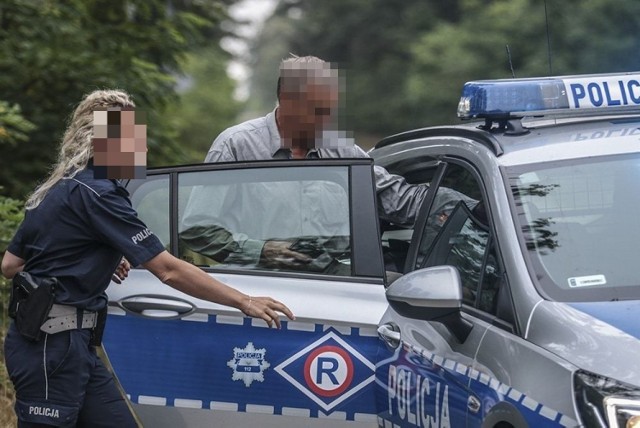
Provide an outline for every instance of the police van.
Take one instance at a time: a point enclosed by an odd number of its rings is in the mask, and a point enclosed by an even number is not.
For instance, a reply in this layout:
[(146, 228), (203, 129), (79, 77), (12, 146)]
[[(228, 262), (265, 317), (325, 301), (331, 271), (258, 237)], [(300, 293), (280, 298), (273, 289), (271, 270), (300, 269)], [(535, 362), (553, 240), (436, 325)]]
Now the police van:
[[(165, 286), (145, 270), (133, 269), (126, 283), (109, 287), (109, 319), (103, 344), (112, 368), (141, 422), (147, 426), (378, 427), (640, 427), (640, 190), (640, 73), (475, 81), (465, 84), (457, 111), (462, 125), (418, 129), (385, 138), (370, 153), (375, 163), (417, 185), (430, 186), (412, 227), (378, 220), (371, 159), (343, 159), (192, 165), (149, 170), (147, 180), (131, 180), (127, 185), (140, 216), (172, 253), (247, 293), (270, 295), (286, 303), (298, 317), (275, 331), (233, 309), (198, 300)], [(211, 218), (217, 229), (249, 248), (275, 236), (259, 236), (257, 225), (268, 216), (282, 221), (277, 235), (314, 259), (303, 266), (273, 267), (250, 255), (224, 259), (202, 250), (220, 236), (203, 226)], [(278, 192), (299, 192), (298, 201), (279, 206)], [(228, 212), (230, 198), (241, 198), (247, 209)]]

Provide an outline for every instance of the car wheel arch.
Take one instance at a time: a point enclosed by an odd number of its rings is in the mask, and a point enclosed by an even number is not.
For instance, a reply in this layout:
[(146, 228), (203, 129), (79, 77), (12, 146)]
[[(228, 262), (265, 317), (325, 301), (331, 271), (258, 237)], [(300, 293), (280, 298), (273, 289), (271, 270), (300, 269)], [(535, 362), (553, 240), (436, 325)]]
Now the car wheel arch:
[(524, 417), (515, 406), (507, 402), (500, 402), (492, 407), (482, 423), (482, 428), (528, 428), (529, 426)]

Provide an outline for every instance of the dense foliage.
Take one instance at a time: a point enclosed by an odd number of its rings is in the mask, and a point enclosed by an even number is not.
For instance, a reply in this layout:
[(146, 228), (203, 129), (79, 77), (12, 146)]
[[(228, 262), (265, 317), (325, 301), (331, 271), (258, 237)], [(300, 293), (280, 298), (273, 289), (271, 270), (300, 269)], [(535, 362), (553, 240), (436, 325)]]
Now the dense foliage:
[[(0, 138), (0, 183), (7, 195), (22, 198), (46, 175), (48, 168), (55, 159), (55, 149), (64, 130), (68, 116), (84, 94), (99, 88), (121, 88), (131, 93), (140, 109), (148, 112), (149, 132), (149, 165), (156, 165), (183, 162), (193, 160), (184, 149), (184, 142), (173, 137), (181, 136), (180, 128), (190, 128), (181, 124), (184, 114), (173, 112), (171, 121), (165, 120), (165, 107), (181, 103), (176, 91), (176, 80), (181, 79), (187, 54), (194, 51), (208, 51), (208, 58), (217, 55), (226, 61), (228, 56), (219, 48), (219, 41), (224, 34), (219, 23), (227, 18), (227, 6), (235, 0), (74, 0), (64, 1), (42, 0), (5, 0), (0, 6), (0, 98), (12, 106), (20, 106), (23, 116), (35, 125), (28, 133), (28, 138), (8, 144)], [(216, 98), (231, 98), (232, 90), (224, 67), (217, 67), (215, 77), (224, 84), (217, 90), (206, 93)], [(207, 115), (215, 115), (216, 111), (208, 106)], [(202, 159), (204, 153), (198, 153), (198, 160)]]
[(255, 65), (253, 82), (257, 99), (252, 100), (252, 108), (263, 111), (274, 103), (272, 88), (277, 69), (277, 60), (292, 52), (299, 55), (315, 55), (338, 64), (347, 71), (347, 97), (348, 127), (361, 137), (371, 135), (379, 137), (411, 128), (457, 122), (455, 111), (463, 83), (470, 80), (512, 77), (506, 46), (509, 47), (514, 74), (519, 77), (640, 70), (640, 39), (636, 36), (640, 30), (640, 1), (620, 0), (614, 3), (604, 0), (399, 0), (280, 0), (278, 7), (256, 42), (254, 58), (261, 58)]

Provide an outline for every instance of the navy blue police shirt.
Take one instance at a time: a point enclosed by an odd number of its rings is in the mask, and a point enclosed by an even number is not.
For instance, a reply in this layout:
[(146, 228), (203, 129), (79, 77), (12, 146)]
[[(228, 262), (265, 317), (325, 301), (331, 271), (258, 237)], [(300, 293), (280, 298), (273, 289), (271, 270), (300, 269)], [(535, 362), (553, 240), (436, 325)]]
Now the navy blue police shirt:
[(127, 190), (116, 180), (94, 178), (94, 171), (90, 165), (72, 178), (64, 178), (51, 188), (40, 204), (35, 208), (27, 211), (24, 219), (8, 248), (10, 252), (26, 261), (24, 270), (37, 277), (56, 277), (61, 284), (55, 294), (57, 303), (70, 305), (89, 310), (99, 310), (107, 304), (106, 290), (123, 254), (134, 267), (148, 261), (163, 251), (164, 247), (160, 241), (138, 217), (130, 202)]

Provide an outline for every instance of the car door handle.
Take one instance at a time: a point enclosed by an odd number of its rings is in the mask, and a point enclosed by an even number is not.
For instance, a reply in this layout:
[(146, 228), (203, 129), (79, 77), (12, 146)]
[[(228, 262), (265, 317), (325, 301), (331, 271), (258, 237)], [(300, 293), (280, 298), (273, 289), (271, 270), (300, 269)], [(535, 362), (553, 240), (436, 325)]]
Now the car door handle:
[(195, 311), (195, 306), (189, 302), (181, 299), (153, 296), (132, 296), (119, 301), (121, 307), (130, 312), (152, 318), (168, 319), (181, 317), (189, 314)]
[(400, 345), (401, 341), (401, 335), (399, 327), (395, 324), (391, 323), (387, 323), (379, 326), (377, 330), (379, 337), (387, 343), (391, 348), (395, 349)]

